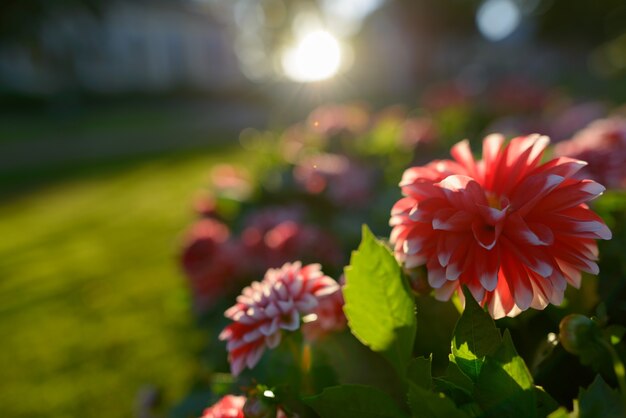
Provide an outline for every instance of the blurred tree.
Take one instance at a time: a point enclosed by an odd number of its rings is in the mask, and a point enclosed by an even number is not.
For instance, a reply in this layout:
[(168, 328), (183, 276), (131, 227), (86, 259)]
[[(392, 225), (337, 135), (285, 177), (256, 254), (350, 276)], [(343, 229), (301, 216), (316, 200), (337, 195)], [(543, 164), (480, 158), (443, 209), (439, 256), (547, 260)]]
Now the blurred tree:
[(0, 40), (6, 41), (8, 40), (34, 46), (39, 42), (39, 30), (43, 21), (47, 18), (55, 14), (78, 10), (87, 11), (95, 15), (99, 15), (103, 4), (107, 2), (103, 0), (57, 0), (53, 1), (45, 0), (3, 0), (0, 4)]

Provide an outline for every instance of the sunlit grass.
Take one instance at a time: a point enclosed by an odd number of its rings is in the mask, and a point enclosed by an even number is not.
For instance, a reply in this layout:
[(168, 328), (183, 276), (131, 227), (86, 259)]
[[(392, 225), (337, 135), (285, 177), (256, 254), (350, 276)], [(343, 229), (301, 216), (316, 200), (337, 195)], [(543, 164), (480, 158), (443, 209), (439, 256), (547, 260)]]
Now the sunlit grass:
[(215, 162), (241, 158), (241, 153), (220, 151), (173, 158), (158, 158), (110, 173), (65, 182), (0, 205), (0, 371), (0, 416), (5, 417), (119, 417), (132, 416), (137, 391), (144, 385), (155, 385), (164, 389), (165, 400), (171, 402), (185, 394), (197, 368), (195, 353), (207, 337), (194, 330), (188, 308), (183, 280), (175, 260), (180, 232), (192, 220), (191, 201), (195, 191), (204, 184), (209, 166)]

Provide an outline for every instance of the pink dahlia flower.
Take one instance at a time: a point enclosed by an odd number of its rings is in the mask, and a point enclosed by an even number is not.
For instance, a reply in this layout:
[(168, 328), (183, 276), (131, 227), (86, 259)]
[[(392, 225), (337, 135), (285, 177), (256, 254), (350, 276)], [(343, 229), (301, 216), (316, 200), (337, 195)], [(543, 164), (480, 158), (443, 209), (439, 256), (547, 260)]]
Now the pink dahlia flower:
[(345, 279), (343, 275), (339, 282), (340, 286), (337, 287), (336, 290), (323, 296), (318, 299), (318, 305), (309, 316), (309, 322), (305, 317), (305, 322), (302, 328), (303, 335), (307, 340), (312, 341), (316, 340), (330, 333), (342, 331), (347, 326), (347, 319), (343, 311), (343, 307), (345, 303), (343, 295), (343, 287), (345, 284)]
[(493, 317), (513, 316), (528, 308), (543, 309), (548, 303), (561, 304), (567, 283), (576, 287), (580, 285), (581, 271), (598, 274), (596, 239), (610, 239), (612, 234), (601, 219), (584, 204), (604, 192), (604, 187), (591, 180), (581, 180), (571, 177), (587, 163), (564, 157), (541, 164), (542, 155), (549, 141), (548, 137), (536, 135), (515, 138), (503, 148), (504, 137), (490, 134), (483, 142), (483, 160), (475, 161), (466, 140), (454, 146), (451, 153), (456, 161), (442, 160), (406, 170), (400, 185), (404, 196), (392, 209), (390, 223), (393, 228), (390, 239), (394, 247), (396, 258), (408, 268), (427, 265), (428, 281), (438, 299), (446, 300), (463, 284), (469, 288), (476, 300), (487, 306)]
[(237, 375), (246, 367), (253, 368), (260, 359), (266, 347), (275, 348), (281, 342), (282, 330), (295, 331), (300, 327), (301, 317), (311, 313), (317, 308), (319, 298), (336, 291), (339, 286), (336, 281), (322, 273), (319, 263), (302, 266), (300, 262), (284, 264), (281, 269), (271, 269), (266, 272), (264, 279), (260, 282), (253, 282), (250, 286), (245, 288), (237, 299), (237, 303), (225, 312), (225, 316), (234, 321), (221, 332), (219, 338), (226, 341), (232, 375)]
[(203, 411), (201, 418), (244, 418), (244, 414), (243, 410), (246, 400), (247, 399), (243, 396), (226, 395), (216, 403)]
[(583, 159), (589, 163), (580, 173), (601, 182), (610, 188), (626, 188), (626, 119), (615, 117), (614, 118), (597, 120), (579, 132), (570, 140), (559, 143), (555, 147), (555, 154)]

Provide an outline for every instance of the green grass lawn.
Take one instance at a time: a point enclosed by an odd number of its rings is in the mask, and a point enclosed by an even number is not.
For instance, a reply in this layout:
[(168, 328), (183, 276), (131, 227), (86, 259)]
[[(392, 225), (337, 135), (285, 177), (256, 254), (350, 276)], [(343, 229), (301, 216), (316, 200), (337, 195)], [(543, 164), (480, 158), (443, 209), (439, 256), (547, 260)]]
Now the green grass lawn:
[(34, 140), (59, 137), (89, 137), (96, 135), (103, 137), (110, 136), (114, 137), (121, 132), (126, 134), (145, 135), (150, 135), (157, 131), (171, 131), (176, 128), (180, 129), (182, 124), (180, 120), (184, 112), (177, 113), (169, 108), (142, 104), (134, 106), (105, 106), (81, 111), (77, 110), (58, 113), (49, 112), (34, 112), (0, 115), (0, 142), (11, 142)]
[(187, 303), (184, 282), (176, 261), (181, 232), (192, 220), (191, 201), (195, 191), (205, 184), (208, 169), (214, 162), (241, 159), (242, 152), (221, 150), (166, 157), (157, 157), (97, 174), (84, 175), (79, 179), (65, 180), (0, 204), (0, 417), (129, 417), (134, 415), (134, 403), (139, 389), (145, 385), (155, 385), (164, 389), (165, 403), (172, 403), (185, 394), (198, 367), (196, 353), (203, 345), (203, 341), (216, 336), (201, 335), (194, 327)]

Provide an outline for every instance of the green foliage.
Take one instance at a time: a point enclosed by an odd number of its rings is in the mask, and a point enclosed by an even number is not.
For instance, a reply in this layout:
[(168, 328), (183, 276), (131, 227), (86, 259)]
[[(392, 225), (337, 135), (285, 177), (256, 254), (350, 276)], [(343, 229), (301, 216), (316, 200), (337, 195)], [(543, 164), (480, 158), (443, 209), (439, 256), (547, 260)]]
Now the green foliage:
[(472, 395), (474, 388), (474, 382), (461, 371), (455, 363), (449, 362), (445, 376), (433, 378), (435, 389), (445, 394), (455, 400), (458, 405), (468, 404), (474, 401)]
[(517, 353), (507, 329), (500, 345), (493, 354), (486, 357), (475, 387), (474, 394), (477, 401), (484, 409), (488, 417), (500, 417), (504, 416), (511, 417), (530, 418), (536, 416), (536, 399), (532, 377), (523, 360)]
[(344, 385), (327, 388), (321, 394), (311, 397), (305, 399), (305, 402), (322, 418), (343, 418), (348, 417), (371, 418), (400, 418), (407, 417), (407, 414), (385, 393), (375, 388), (362, 385)]
[(579, 393), (578, 410), (579, 408), (579, 418), (594, 418), (598, 417), (609, 418), (618, 418), (626, 416), (626, 411), (622, 402), (619, 392), (610, 388), (600, 376), (598, 375), (587, 390), (581, 389)]
[(400, 267), (391, 253), (382, 242), (377, 240), (367, 226), (363, 226), (362, 239), (359, 249), (352, 253), (351, 264), (345, 269), (346, 283), (344, 290), (345, 303), (344, 310), (352, 333), (363, 343), (374, 351), (382, 353), (391, 363), (401, 376), (406, 373), (406, 366), (411, 356), (416, 329), (415, 307), (413, 299)]
[(452, 400), (447, 397), (442, 393), (436, 393), (416, 385), (410, 382), (409, 389), (408, 398), (412, 413), (412, 418), (467, 418), (470, 416), (457, 408)]
[(407, 378), (410, 382), (419, 387), (425, 389), (430, 389), (432, 383), (431, 370), (432, 358), (419, 357), (420, 358), (413, 358), (409, 364), (407, 374)]
[(463, 372), (473, 380), (476, 381), (481, 371), (485, 356), (490, 353), (497, 347), (501, 340), (500, 334), (491, 318), (480, 306), (468, 290), (464, 287), (464, 292), (466, 303), (465, 309), (455, 328), (452, 343), (452, 351), (451, 360), (456, 363)]
[(562, 407), (559, 407), (558, 409), (553, 412), (549, 415), (548, 414), (548, 418), (575, 418), (578, 416), (576, 412), (569, 413), (566, 408)]
[(597, 375), (593, 382), (586, 390), (581, 388), (579, 392), (579, 398), (574, 401), (574, 411), (568, 412), (566, 408), (561, 407), (549, 415), (548, 418), (623, 418), (626, 414), (626, 408), (624, 402), (619, 392), (610, 388), (605, 382), (600, 375)]
[(433, 381), (431, 374), (431, 368), (432, 358), (419, 357), (412, 360), (409, 365), (408, 369), (407, 378), (409, 382), (408, 401), (414, 418), (444, 418), (448, 417), (457, 418), (467, 417), (467, 415), (458, 409), (453, 401), (443, 393), (430, 391)]
[(559, 408), (559, 404), (540, 386), (535, 386), (534, 391), (536, 400), (537, 416), (542, 417), (546, 417)]

